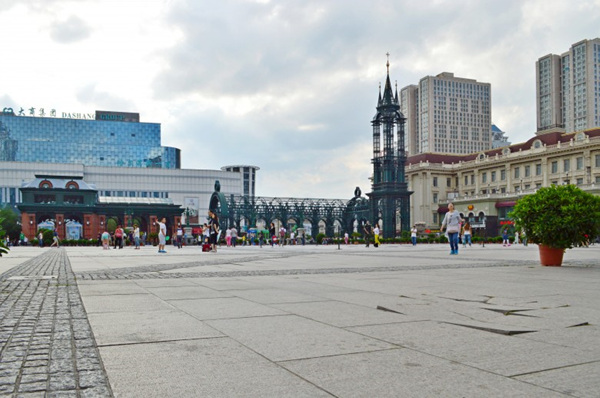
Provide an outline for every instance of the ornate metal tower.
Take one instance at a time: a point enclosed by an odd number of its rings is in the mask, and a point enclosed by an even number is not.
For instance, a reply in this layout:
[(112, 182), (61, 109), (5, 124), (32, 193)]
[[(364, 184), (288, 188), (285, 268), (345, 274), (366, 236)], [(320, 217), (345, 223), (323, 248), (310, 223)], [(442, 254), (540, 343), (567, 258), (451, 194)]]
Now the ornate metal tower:
[(380, 85), (377, 112), (371, 123), (373, 128), (373, 165), (372, 192), (366, 195), (370, 198), (371, 218), (374, 223), (381, 221), (381, 228), (384, 238), (392, 238), (399, 235), (400, 231), (410, 231), (410, 193), (405, 178), (405, 163), (406, 159), (405, 142), (405, 118), (400, 111), (397, 88), (393, 94), (389, 74), (389, 54), (388, 52), (387, 69), (387, 74), (384, 91), (382, 96)]

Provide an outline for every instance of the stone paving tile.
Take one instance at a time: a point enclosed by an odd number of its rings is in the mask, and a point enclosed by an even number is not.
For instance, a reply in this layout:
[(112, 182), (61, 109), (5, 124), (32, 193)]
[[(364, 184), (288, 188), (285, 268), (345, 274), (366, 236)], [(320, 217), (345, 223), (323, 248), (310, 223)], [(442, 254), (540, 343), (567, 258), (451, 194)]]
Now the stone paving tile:
[(63, 248), (45, 252), (0, 275), (0, 289), (3, 293), (0, 297), (0, 395), (9, 395), (16, 397), (112, 397), (113, 394), (101, 361), (68, 258)]

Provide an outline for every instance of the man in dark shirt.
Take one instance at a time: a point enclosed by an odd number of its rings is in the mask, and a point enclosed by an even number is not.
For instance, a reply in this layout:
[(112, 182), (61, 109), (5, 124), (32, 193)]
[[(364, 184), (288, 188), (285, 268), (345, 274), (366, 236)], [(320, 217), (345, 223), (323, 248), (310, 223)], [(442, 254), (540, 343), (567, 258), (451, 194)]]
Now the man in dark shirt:
[(366, 221), (366, 222), (363, 229), (364, 229), (364, 233), (365, 237), (366, 247), (369, 247), (372, 233), (372, 228), (368, 221)]

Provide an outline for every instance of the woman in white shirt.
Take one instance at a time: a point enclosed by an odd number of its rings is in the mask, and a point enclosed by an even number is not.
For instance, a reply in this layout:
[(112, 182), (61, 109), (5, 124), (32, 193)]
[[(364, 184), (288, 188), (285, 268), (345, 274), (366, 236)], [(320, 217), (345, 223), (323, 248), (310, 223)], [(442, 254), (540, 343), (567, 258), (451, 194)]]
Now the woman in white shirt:
[(380, 242), (379, 238), (380, 230), (378, 223), (376, 223), (373, 231), (374, 233), (374, 246), (377, 247), (379, 246)]
[(448, 203), (448, 211), (445, 216), (442, 222), (441, 231), (443, 231), (445, 227), (447, 230), (449, 242), (451, 249), (450, 255), (458, 255), (458, 235), (461, 229), (461, 225), (462, 219), (457, 211), (455, 211), (453, 203)]

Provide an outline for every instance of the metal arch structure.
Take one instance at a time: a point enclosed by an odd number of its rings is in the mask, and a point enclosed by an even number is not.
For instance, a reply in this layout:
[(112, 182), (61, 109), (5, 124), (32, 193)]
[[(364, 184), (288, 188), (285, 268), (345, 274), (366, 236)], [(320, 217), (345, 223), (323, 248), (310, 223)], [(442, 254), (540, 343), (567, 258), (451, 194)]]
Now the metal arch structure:
[(302, 225), (305, 220), (309, 220), (313, 226), (317, 227), (322, 220), (326, 226), (326, 236), (332, 236), (335, 232), (334, 222), (339, 222), (343, 228), (339, 233), (353, 232), (355, 227), (360, 232), (365, 221), (369, 220), (373, 224), (382, 222), (381, 234), (386, 238), (394, 238), (402, 231), (410, 231), (410, 194), (405, 177), (406, 152), (405, 147), (405, 125), (406, 119), (400, 111), (397, 87), (394, 95), (390, 82), (388, 57), (386, 82), (383, 96), (380, 88), (376, 114), (371, 121), (373, 138), (373, 172), (371, 190), (367, 195), (368, 199), (361, 197), (361, 190), (357, 187), (353, 198), (347, 202), (339, 199), (321, 199), (275, 198), (231, 195), (227, 197), (220, 193), (220, 183), (215, 182), (215, 191), (211, 198), (209, 208), (218, 215), (225, 226), (234, 225), (240, 226), (243, 218), (251, 228), (260, 218), (269, 224), (274, 220), (282, 221), (287, 228), (288, 220), (294, 220), (297, 225)]
[[(265, 197), (241, 195), (224, 195), (217, 190), (211, 195), (209, 209), (218, 215), (222, 228), (233, 226), (240, 227), (243, 220), (248, 227), (256, 227), (258, 221), (262, 220), (268, 225), (273, 221), (278, 220), (283, 223), (285, 227), (289, 229), (288, 221), (292, 220), (301, 228), (305, 220), (309, 221), (316, 231), (321, 221), (325, 224), (325, 234), (330, 237), (334, 236), (336, 232), (340, 234), (353, 232), (357, 222), (360, 227), (369, 217), (369, 200), (360, 196), (360, 189), (356, 189), (354, 198), (349, 201), (338, 199), (276, 197)], [(341, 230), (336, 231), (336, 221), (340, 226)]]

